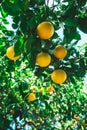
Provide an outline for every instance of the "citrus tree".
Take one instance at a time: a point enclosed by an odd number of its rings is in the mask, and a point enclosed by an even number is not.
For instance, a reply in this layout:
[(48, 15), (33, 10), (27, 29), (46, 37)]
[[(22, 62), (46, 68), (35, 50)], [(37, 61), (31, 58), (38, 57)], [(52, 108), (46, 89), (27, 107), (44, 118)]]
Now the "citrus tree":
[[(28, 130), (26, 129), (33, 130), (74, 130), (87, 129), (87, 88), (83, 81), (86, 73), (87, 65), (87, 42), (82, 46), (78, 47), (78, 41), (81, 40), (80, 31), (87, 34), (87, 16), (86, 14), (87, 10), (86, 6), (87, 4), (86, 0), (52, 0), (54, 1), (48, 0), (2, 0), (0, 3), (0, 40), (0, 68), (1, 66), (0, 76), (0, 129), (9, 130), (7, 129), (16, 130)], [(12, 25), (13, 30), (9, 30), (6, 25), (9, 25), (8, 16), (13, 20)], [(60, 30), (63, 37), (58, 34)]]

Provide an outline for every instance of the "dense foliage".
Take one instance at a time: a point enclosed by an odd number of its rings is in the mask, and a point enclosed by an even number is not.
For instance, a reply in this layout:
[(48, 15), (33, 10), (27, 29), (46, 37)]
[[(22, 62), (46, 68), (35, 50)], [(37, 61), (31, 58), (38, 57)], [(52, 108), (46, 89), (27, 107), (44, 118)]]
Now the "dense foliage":
[[(87, 129), (87, 94), (86, 87), (84, 84), (83, 79), (86, 73), (87, 65), (87, 43), (83, 43), (85, 44), (79, 48), (77, 46), (78, 42), (81, 38), (79, 30), (87, 34), (87, 4), (86, 0), (53, 0), (53, 4), (50, 4), (51, 0), (2, 0), (0, 3), (0, 10), (1, 14), (0, 19), (0, 69), (1, 67), (0, 74), (0, 129), (6, 130), (10, 129), (14, 130), (18, 129), (22, 130), (26, 129), (33, 130), (78, 130), (82, 129), (83, 130)], [(48, 21), (52, 23), (54, 27), (54, 34), (51, 38), (43, 40), (38, 36), (37, 31), (37, 25), (44, 21)], [(55, 84), (51, 79), (51, 73), (56, 69), (63, 69), (67, 74), (67, 80), (62, 84)], [(45, 67), (41, 67), (36, 64), (36, 58), (37, 54), (42, 51), (50, 54), (52, 60), (49, 66)], [(67, 56), (63, 59), (56, 59), (53, 54), (55, 46), (60, 45), (60, 44), (66, 47), (67, 51)], [(6, 55), (6, 49), (14, 44), (15, 56), (21, 55), (20, 59), (16, 61), (9, 60)], [(12, 26), (13, 30), (9, 30), (6, 26), (10, 23), (7, 20), (8, 15), (9, 17), (10, 15), (13, 21)], [(36, 96), (36, 100), (32, 102), (28, 101), (28, 96), (32, 91)], [(51, 93), (47, 91), (48, 86), (54, 86), (54, 91)], [(79, 117), (79, 121), (75, 120), (73, 116), (77, 114)], [(59, 30), (63, 31), (63, 38), (58, 34)], [(37, 90), (32, 90), (30, 86), (36, 86)], [(43, 88), (43, 92), (40, 91), (41, 88)], [(83, 120), (85, 120), (85, 125), (83, 124)]]

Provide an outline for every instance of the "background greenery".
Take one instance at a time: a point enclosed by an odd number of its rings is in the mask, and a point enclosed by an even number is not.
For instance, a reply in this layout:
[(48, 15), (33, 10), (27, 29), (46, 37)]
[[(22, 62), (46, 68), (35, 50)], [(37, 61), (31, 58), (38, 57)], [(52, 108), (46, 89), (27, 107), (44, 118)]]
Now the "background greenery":
[[(15, 130), (26, 130), (27, 128), (30, 130), (83, 130), (87, 129), (86, 126), (81, 125), (84, 118), (87, 122), (87, 88), (84, 84), (83, 79), (86, 73), (87, 65), (87, 43), (86, 43), (78, 49), (76, 47), (77, 43), (81, 38), (78, 29), (87, 34), (87, 4), (86, 0), (53, 0), (52, 6), (50, 4), (50, 0), (2, 0), (0, 3), (0, 10), (1, 14), (0, 21), (0, 69), (1, 67), (0, 74), (0, 129), (3, 130), (10, 130), (8, 129)], [(64, 60), (57, 60), (52, 56), (52, 62), (50, 66), (51, 67), (41, 68), (35, 65), (35, 59), (38, 52), (44, 50), (52, 55), (52, 53), (52, 52), (57, 44), (64, 45), (67, 49), (68, 54)], [(48, 21), (52, 22), (54, 26), (55, 32), (52, 38), (48, 40), (41, 40), (37, 35), (36, 29), (38, 24), (43, 21)], [(66, 71), (68, 77), (65, 83), (61, 85), (54, 84), (51, 80), (50, 75), (55, 68), (60, 68)], [(35, 92), (37, 99), (33, 102), (29, 102), (27, 99), (28, 94), (31, 92), (30, 87), (32, 85), (37, 86), (39, 90), (42, 87), (46, 88), (48, 86), (53, 85), (56, 91), (54, 94), (50, 94), (45, 91), (43, 94), (38, 91)], [(22, 55), (20, 60), (14, 62), (10, 60), (6, 57), (6, 50), (10, 45), (14, 45), (16, 55)], [(4, 26), (10, 23), (9, 22), (6, 18), (10, 15), (13, 20), (12, 26), (14, 30), (9, 30)], [(61, 39), (57, 32), (61, 27), (63, 30), (63, 39)], [(80, 118), (79, 122), (75, 121), (73, 117), (76, 113)]]

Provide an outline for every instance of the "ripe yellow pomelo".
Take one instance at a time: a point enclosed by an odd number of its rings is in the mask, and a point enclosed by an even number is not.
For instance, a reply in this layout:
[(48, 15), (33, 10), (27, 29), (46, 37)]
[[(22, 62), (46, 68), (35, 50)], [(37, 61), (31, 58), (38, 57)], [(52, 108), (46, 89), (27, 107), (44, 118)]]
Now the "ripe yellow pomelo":
[(15, 56), (14, 47), (15, 46), (9, 46), (11, 47), (7, 48), (6, 52), (6, 56), (11, 60), (15, 60), (14, 61), (19, 59), (21, 57), (19, 56)]
[(48, 53), (42, 52), (41, 52), (37, 54), (36, 59), (36, 63), (41, 67), (47, 67), (51, 62), (51, 57)]
[(54, 70), (51, 75), (51, 80), (55, 83), (60, 84), (64, 83), (65, 79), (66, 81), (67, 76), (66, 72), (64, 70), (60, 69), (56, 70)]
[(54, 52), (54, 56), (59, 59), (61, 59), (65, 58), (66, 54), (67, 56), (67, 51), (65, 47), (61, 45), (57, 45), (59, 46), (56, 46)]
[(52, 37), (54, 33), (54, 28), (51, 22), (45, 21), (41, 23), (37, 26), (37, 32), (38, 36), (42, 39), (48, 39)]
[(32, 102), (32, 101), (36, 100), (36, 95), (34, 93), (30, 93), (28, 96), (28, 100)]

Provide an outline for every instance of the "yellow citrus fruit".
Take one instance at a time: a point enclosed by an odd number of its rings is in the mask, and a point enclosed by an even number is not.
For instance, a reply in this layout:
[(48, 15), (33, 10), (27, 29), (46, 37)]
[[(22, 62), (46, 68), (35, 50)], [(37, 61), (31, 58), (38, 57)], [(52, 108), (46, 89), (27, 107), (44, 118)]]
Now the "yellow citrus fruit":
[(37, 32), (38, 36), (42, 39), (48, 39), (52, 37), (54, 33), (54, 28), (51, 22), (45, 21), (41, 23), (37, 26)]
[(59, 46), (56, 46), (54, 52), (54, 56), (59, 59), (61, 59), (65, 58), (66, 54), (67, 56), (67, 51), (65, 47), (61, 45), (57, 45)]
[(48, 53), (42, 52), (41, 52), (37, 54), (36, 59), (36, 63), (41, 67), (47, 67), (51, 62), (51, 57)]
[(37, 87), (35, 86), (31, 86), (30, 89), (31, 91), (35, 92), (37, 89)]
[(50, 86), (46, 88), (47, 92), (49, 93), (53, 93), (55, 90), (53, 86)]
[(74, 119), (77, 121), (81, 120), (80, 119), (80, 117), (75, 115), (74, 114)]
[(83, 126), (87, 126), (87, 124), (85, 120), (83, 120), (82, 123)]
[(30, 93), (28, 96), (29, 101), (31, 101), (31, 102), (35, 100), (36, 100), (36, 95), (34, 93)]
[(6, 52), (6, 56), (11, 60), (17, 60), (21, 57), (19, 56), (15, 56), (14, 47), (15, 46), (9, 46), (11, 47), (7, 48)]
[(54, 83), (60, 84), (64, 83), (65, 79), (66, 81), (67, 76), (66, 72), (61, 69), (57, 69), (59, 70), (54, 70), (51, 75), (51, 78)]

